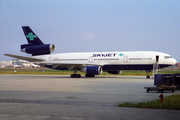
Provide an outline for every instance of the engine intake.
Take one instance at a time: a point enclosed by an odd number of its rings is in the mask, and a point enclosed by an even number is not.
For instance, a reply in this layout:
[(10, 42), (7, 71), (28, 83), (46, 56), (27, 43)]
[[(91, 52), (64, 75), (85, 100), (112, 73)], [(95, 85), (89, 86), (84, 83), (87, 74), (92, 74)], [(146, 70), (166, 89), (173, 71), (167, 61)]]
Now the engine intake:
[(102, 74), (102, 67), (100, 66), (88, 66), (86, 67), (81, 69), (81, 71), (86, 73), (90, 75), (98, 75)]
[(48, 44), (36, 45), (24, 44), (26, 45), (21, 45), (21, 51), (26, 53), (31, 54), (34, 56), (35, 55), (40, 55), (49, 54), (55, 50), (55, 45), (53, 44)]

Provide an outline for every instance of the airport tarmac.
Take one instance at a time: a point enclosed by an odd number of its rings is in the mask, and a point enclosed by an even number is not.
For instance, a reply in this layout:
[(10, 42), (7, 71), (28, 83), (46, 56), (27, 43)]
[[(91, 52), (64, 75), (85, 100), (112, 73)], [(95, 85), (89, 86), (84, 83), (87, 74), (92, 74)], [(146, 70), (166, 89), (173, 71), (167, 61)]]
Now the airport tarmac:
[[(170, 110), (152, 109), (132, 108), (128, 108), (118, 107), (118, 103), (129, 102), (133, 102), (133, 103), (150, 101), (152, 100), (159, 99), (159, 92), (154, 92), (146, 93), (144, 87), (153, 86), (153, 79), (146, 79), (145, 76), (97, 76), (94, 78), (86, 78), (82, 76), (82, 78), (70, 78), (69, 75), (0, 75), (0, 120), (63, 120), (85, 120), (100, 120), (108, 119), (114, 120), (121, 119), (126, 120), (147, 119), (145, 120), (155, 119), (166, 120), (179, 119), (180, 115), (180, 110)], [(164, 96), (168, 96), (174, 94), (180, 93), (180, 91), (176, 91), (173, 93), (170, 91), (165, 91)]]

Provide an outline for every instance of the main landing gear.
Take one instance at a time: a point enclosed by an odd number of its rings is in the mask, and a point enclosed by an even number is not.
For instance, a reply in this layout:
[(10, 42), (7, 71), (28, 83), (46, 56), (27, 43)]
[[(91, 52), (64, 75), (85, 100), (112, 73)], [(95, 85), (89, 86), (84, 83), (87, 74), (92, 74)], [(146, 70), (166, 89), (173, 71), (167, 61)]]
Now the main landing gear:
[[(77, 70), (78, 69), (74, 69), (74, 74), (71, 74), (71, 78), (80, 78), (82, 76), (80, 74), (76, 74)], [(95, 75), (87, 74), (85, 74), (85, 77), (95, 77)]]
[(79, 74), (71, 74), (71, 78), (80, 78), (82, 76)]
[(74, 69), (74, 74), (71, 74), (71, 78), (80, 78), (82, 76), (80, 74), (76, 74), (77, 70), (78, 69)]
[[(71, 74), (71, 78), (80, 78), (82, 76), (79, 74)], [(85, 77), (95, 77), (95, 75), (85, 74)]]

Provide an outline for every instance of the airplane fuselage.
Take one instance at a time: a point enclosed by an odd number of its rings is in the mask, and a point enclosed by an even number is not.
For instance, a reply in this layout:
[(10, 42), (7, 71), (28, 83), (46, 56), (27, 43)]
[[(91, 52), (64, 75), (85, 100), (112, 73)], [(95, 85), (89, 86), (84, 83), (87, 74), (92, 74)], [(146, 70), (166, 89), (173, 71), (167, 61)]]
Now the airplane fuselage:
[[(156, 62), (158, 62), (159, 68), (162, 68), (174, 65), (176, 62), (176, 60), (169, 55), (165, 53), (160, 52), (146, 51), (131, 51), (125, 52), (121, 51), (123, 52), (101, 52), (73, 53), (69, 53), (53, 54), (47, 55), (35, 56), (35, 58), (44, 59), (46, 64), (45, 67), (52, 68), (53, 68), (52, 64), (56, 64), (60, 63), (59, 65), (54, 68), (54, 69), (63, 70), (69, 70), (73, 64), (78, 64), (76, 63), (83, 64), (78, 66), (77, 65), (77, 69), (80, 69), (87, 64), (97, 65), (101, 65), (103, 70), (103, 71), (107, 71), (126, 70), (147, 70), (149, 71), (153, 69), (153, 64)], [(69, 68), (64, 66), (63, 63), (70, 63)], [(40, 62), (36, 64), (41, 64), (41, 62)]]

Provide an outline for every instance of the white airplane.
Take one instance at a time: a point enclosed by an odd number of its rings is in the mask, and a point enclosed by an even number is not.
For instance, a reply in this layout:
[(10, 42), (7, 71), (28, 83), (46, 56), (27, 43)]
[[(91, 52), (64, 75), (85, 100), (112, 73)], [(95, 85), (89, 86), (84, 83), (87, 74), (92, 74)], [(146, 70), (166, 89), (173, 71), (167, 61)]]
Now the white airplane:
[(35, 68), (40, 68), (40, 66), (39, 65), (31, 64), (30, 63), (30, 67)]
[(14, 68), (22, 68), (22, 66), (20, 65), (15, 65), (11, 64), (10, 66)]
[(154, 65), (158, 63), (158, 68), (163, 68), (174, 65), (177, 61), (168, 54), (160, 52), (146, 51), (130, 51), (124, 52), (126, 51), (106, 52), (87, 52), (71, 53), (49, 54), (55, 50), (55, 46), (52, 44), (44, 44), (38, 37), (30, 28), (29, 26), (23, 26), (22, 28), (26, 37), (28, 44), (21, 45), (21, 51), (33, 55), (30, 57), (23, 56), (8, 54), (4, 54), (4, 55), (29, 61), (30, 62), (34, 63), (41, 66), (41, 67), (45, 67), (60, 70), (73, 70), (75, 74), (71, 74), (72, 79), (73, 78), (80, 78), (81, 76), (80, 74), (76, 74), (77, 70), (79, 70), (86, 73), (85, 77), (94, 77), (95, 75), (99, 75), (104, 71), (105, 71), (111, 74), (120, 74), (122, 70), (145, 70), (147, 73), (147, 78), (149, 78), (148, 72), (152, 70)]

